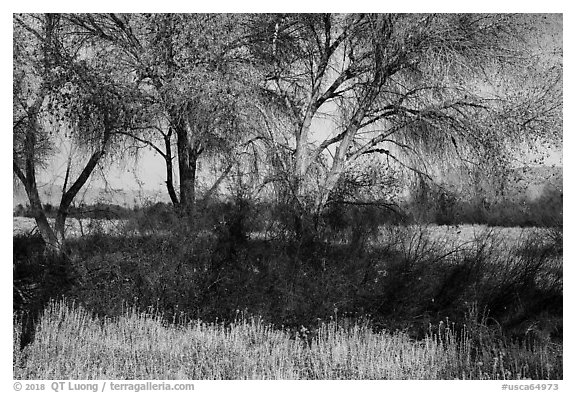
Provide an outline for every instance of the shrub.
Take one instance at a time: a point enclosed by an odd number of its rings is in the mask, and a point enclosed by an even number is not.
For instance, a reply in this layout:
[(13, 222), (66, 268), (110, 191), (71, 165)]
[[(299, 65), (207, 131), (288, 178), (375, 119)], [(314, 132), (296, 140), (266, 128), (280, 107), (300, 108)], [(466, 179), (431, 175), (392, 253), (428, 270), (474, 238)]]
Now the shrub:
[(50, 299), (54, 299), (67, 294), (68, 290), (77, 284), (75, 280), (77, 275), (69, 258), (65, 255), (58, 255), (45, 252), (45, 243), (39, 235), (32, 236), (14, 236), (13, 241), (14, 258), (13, 263), (13, 312), (20, 322), (21, 330), (19, 340), (20, 345), (24, 346), (32, 341), (36, 322), (44, 308), (48, 303)]

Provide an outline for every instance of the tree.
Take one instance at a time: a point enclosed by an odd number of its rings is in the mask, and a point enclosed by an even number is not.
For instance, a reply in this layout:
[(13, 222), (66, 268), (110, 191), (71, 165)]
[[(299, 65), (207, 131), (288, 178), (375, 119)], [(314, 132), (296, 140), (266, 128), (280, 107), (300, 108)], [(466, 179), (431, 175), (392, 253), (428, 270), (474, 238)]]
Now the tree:
[[(114, 73), (107, 69), (107, 49), (76, 34), (61, 14), (25, 15), (14, 15), (13, 70), (13, 172), (24, 186), (40, 233), (49, 251), (60, 253), (65, 250), (65, 224), (69, 209), (78, 192), (83, 188), (93, 171), (116, 142), (117, 131), (129, 126), (132, 110), (128, 96), (123, 94), (121, 83), (114, 79)], [(73, 177), (73, 163), (69, 159), (62, 187), (62, 196), (56, 212), (56, 219), (53, 227), (49, 224), (38, 192), (37, 173), (57, 149), (56, 142), (58, 136), (67, 139), (69, 143), (76, 143), (78, 147), (88, 158), (82, 166), (77, 177)]]
[[(123, 53), (123, 62), (117, 64), (125, 73), (134, 75), (133, 83), (143, 96), (144, 107), (138, 131), (126, 133), (143, 146), (150, 147), (164, 158), (166, 165), (166, 186), (173, 204), (181, 207), (184, 212), (191, 213), (196, 200), (197, 164), (200, 156), (207, 153), (230, 153), (240, 136), (238, 131), (240, 119), (239, 112), (243, 94), (243, 68), (234, 66), (236, 46), (232, 45), (237, 36), (237, 15), (195, 14), (132, 14), (126, 15), (106, 14), (72, 15), (71, 20), (88, 35), (112, 44)], [(179, 186), (179, 196), (174, 188), (173, 163), (173, 147), (176, 151)], [(228, 162), (224, 167), (223, 176), (227, 174), (231, 166)]]
[[(350, 164), (365, 155), (379, 154), (423, 178), (432, 178), (429, 168), (432, 160), (447, 162), (457, 159), (476, 165), (480, 163), (475, 157), (497, 162), (519, 138), (525, 140), (534, 131), (526, 128), (486, 127), (487, 123), (501, 116), (505, 105), (528, 107), (492, 86), (515, 77), (513, 70), (527, 66), (532, 58), (526, 48), (525, 35), (531, 30), (525, 16), (486, 14), (451, 14), (305, 15), (262, 15), (254, 17), (248, 42), (251, 54), (262, 75), (262, 94), (290, 119), (292, 162), (289, 175), (295, 202), (306, 216), (316, 217), (330, 200), (330, 196)], [(327, 114), (336, 119), (322, 124), (331, 131), (321, 135), (317, 122)], [(557, 109), (559, 96), (545, 93), (543, 98)], [(318, 172), (322, 173), (320, 183), (309, 181)], [(543, 118), (545, 111), (535, 112), (536, 118)], [(523, 116), (517, 112), (509, 118)]]

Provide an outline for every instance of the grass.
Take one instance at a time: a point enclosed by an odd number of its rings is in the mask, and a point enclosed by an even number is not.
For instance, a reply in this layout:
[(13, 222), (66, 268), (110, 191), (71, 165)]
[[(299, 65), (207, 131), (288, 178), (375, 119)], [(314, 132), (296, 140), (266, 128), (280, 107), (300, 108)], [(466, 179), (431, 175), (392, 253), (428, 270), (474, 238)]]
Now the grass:
[(548, 379), (562, 379), (562, 349), (549, 342), (530, 345), (515, 343), (498, 334), (497, 330), (477, 322), (456, 332), (449, 321), (442, 322), (421, 340), (413, 340), (405, 333), (374, 332), (367, 322), (334, 321), (321, 323), (312, 331), (303, 329), (296, 334), (263, 323), (261, 319), (241, 316), (230, 324), (193, 321), (187, 323), (167, 322), (159, 314), (138, 312), (131, 308), (116, 318), (98, 318), (79, 306), (62, 301), (49, 303), (36, 328), (35, 340), (21, 351), (18, 321), (15, 323), (14, 346), (14, 379), (21, 379), (231, 379)]

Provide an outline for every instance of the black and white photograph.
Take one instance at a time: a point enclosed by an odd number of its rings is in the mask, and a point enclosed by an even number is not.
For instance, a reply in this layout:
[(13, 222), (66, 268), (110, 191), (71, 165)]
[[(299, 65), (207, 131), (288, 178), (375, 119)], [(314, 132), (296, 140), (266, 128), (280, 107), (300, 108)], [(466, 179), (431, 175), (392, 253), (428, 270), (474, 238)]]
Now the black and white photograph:
[[(564, 377), (563, 308), (563, 13), (497, 12), (387, 13), (384, 3), (371, 13), (173, 12), (128, 13), (12, 12), (12, 132), (13, 234), (12, 376), (15, 390), (78, 391), (91, 388), (73, 381), (107, 381), (114, 390), (114, 381), (161, 381), (183, 391), (201, 390), (201, 381), (273, 380), (450, 381), (499, 380), (496, 390), (557, 390)], [(71, 381), (58, 390), (49, 381)], [(42, 389), (26, 381), (48, 381)]]

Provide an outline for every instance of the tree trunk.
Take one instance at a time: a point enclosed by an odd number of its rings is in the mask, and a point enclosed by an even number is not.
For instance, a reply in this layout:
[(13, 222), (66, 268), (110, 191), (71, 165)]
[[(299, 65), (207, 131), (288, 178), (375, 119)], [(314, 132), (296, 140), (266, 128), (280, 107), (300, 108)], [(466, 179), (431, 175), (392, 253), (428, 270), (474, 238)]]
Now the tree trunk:
[(179, 201), (174, 187), (173, 178), (172, 150), (171, 149), (171, 131), (164, 137), (166, 153), (164, 157), (166, 165), (166, 186), (172, 203), (175, 207), (179, 205)]
[(36, 189), (36, 197), (33, 196), (33, 194), (28, 194), (34, 217), (37, 226), (40, 234), (45, 243), (47, 250), (52, 253), (61, 253), (62, 249), (61, 244), (53, 229), (50, 225), (41, 204)]
[(204, 195), (202, 201), (205, 202), (209, 200), (213, 194), (217, 191), (219, 186), (229, 173), (234, 165), (231, 163), (229, 163), (222, 173), (211, 187)]
[(188, 134), (183, 126), (177, 129), (177, 142), (178, 158), (180, 185), (180, 205), (186, 214), (192, 214), (195, 200), (195, 185), (196, 171), (198, 155), (195, 149), (191, 148)]
[(332, 192), (336, 187), (341, 176), (344, 173), (346, 160), (346, 155), (359, 128), (360, 123), (365, 114), (365, 109), (360, 109), (355, 114), (347, 128), (346, 132), (335, 152), (331, 168), (327, 175), (324, 185), (320, 188), (315, 201), (315, 211), (318, 215), (326, 205)]
[(20, 168), (13, 158), (13, 170), (24, 185), (37, 226), (41, 236), (46, 244), (46, 248), (56, 252), (60, 249), (58, 240), (48, 221), (43, 209), (37, 186), (35, 169), (37, 137), (36, 139), (36, 132), (40, 127), (37, 116), (45, 97), (46, 91), (46, 86), (43, 82), (36, 100), (29, 106), (28, 117), (29, 123), (27, 128), (24, 146), (24, 169)]
[[(303, 121), (297, 134), (294, 169), (297, 184), (300, 185), (304, 181), (305, 177), (308, 167), (308, 154), (307, 150), (308, 138), (309, 130), (311, 125), (313, 114), (311, 111), (308, 111)], [(298, 191), (298, 189), (294, 191)]]
[(52, 251), (57, 251), (60, 249), (58, 240), (53, 230), (48, 221), (42, 206), (36, 183), (34, 169), (29, 167), (27, 170), (28, 175), (26, 177), (21, 170), (14, 163), (14, 170), (25, 187), (25, 190), (27, 194), (32, 212), (34, 218), (40, 234), (46, 245), (46, 248)]
[(61, 253), (65, 248), (65, 225), (67, 216), (67, 212), (61, 206), (58, 210), (57, 215), (54, 226), (54, 232), (59, 243), (61, 245), (60, 249)]
[(65, 224), (69, 209), (74, 199), (80, 190), (85, 184), (98, 163), (105, 152), (104, 150), (110, 135), (110, 131), (106, 130), (104, 135), (103, 148), (93, 153), (76, 180), (68, 190), (63, 191), (54, 227), (55, 234), (59, 242), (61, 252), (65, 252)]
[[(59, 254), (65, 254), (65, 223), (69, 207), (80, 190), (86, 182), (104, 153), (104, 149), (110, 136), (110, 132), (106, 130), (104, 135), (103, 148), (92, 155), (80, 174), (76, 180), (68, 190), (63, 189), (63, 193), (60, 203), (54, 228), (51, 227), (44, 212), (38, 191), (34, 163), (34, 154), (35, 136), (32, 128), (27, 137), (27, 156), (25, 162), (25, 174), (14, 161), (13, 170), (24, 185), (37, 226), (46, 246), (48, 252)], [(66, 187), (69, 173), (69, 168), (68, 168), (64, 187)]]

